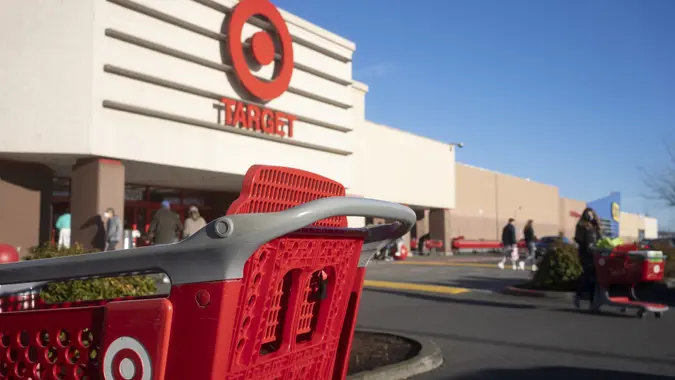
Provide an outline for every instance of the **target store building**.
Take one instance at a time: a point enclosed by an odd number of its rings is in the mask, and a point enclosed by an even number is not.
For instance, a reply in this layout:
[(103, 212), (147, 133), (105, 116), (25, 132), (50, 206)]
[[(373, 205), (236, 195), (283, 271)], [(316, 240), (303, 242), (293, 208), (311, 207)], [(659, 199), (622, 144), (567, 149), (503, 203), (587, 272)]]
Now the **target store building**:
[[(246, 170), (253, 164), (283, 165), (315, 172), (343, 183), (351, 195), (376, 198), (411, 205), (429, 218), (429, 229), (439, 236), (447, 234), (449, 210), (454, 207), (454, 150), (448, 145), (364, 120), (367, 86), (352, 79), (352, 62), (356, 44), (275, 7), (266, 0), (173, 0), (93, 0), (89, 1), (11, 1), (0, 12), (0, 30), (4, 40), (0, 81), (0, 242), (14, 244), (24, 253), (28, 247), (53, 239), (54, 218), (70, 209), (72, 216), (72, 240), (96, 247), (99, 215), (110, 206), (120, 214), (126, 228), (144, 229), (163, 200), (168, 200), (174, 210), (184, 214), (190, 205), (197, 205), (207, 220), (222, 215), (238, 194)], [(425, 178), (427, 186), (419, 187), (412, 181), (393, 181), (409, 173)], [(350, 218), (353, 227), (375, 221)]]

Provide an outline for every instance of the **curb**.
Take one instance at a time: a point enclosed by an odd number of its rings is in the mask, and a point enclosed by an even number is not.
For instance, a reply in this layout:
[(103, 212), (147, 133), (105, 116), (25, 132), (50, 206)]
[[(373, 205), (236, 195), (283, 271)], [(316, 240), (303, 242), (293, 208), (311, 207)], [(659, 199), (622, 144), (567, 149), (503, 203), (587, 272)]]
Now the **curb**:
[(509, 286), (502, 290), (501, 293), (508, 295), (526, 297), (533, 297), (554, 299), (572, 301), (574, 298), (574, 292), (547, 291), (536, 290), (526, 289), (520, 288), (516, 286)]
[(403, 334), (388, 331), (365, 329), (357, 329), (358, 331), (370, 333), (387, 334), (401, 337), (416, 342), (421, 346), (420, 350), (416, 356), (407, 360), (397, 363), (367, 371), (361, 372), (348, 376), (345, 380), (401, 380), (409, 378), (413, 376), (432, 371), (440, 366), (443, 362), (443, 356), (439, 347), (430, 339), (418, 337), (413, 337)]

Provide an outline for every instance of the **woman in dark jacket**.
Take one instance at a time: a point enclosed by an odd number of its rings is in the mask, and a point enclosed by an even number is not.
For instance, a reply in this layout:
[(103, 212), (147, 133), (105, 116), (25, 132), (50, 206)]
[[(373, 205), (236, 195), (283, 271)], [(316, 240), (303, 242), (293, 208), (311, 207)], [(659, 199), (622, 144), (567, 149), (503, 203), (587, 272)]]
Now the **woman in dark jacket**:
[(579, 280), (579, 284), (574, 301), (578, 309), (580, 300), (584, 298), (585, 293), (589, 294), (589, 301), (593, 304), (595, 293), (595, 267), (593, 255), (593, 248), (597, 242), (601, 237), (601, 233), (598, 221), (597, 215), (592, 208), (586, 208), (583, 212), (577, 225), (574, 239), (578, 245), (578, 253), (583, 271)]

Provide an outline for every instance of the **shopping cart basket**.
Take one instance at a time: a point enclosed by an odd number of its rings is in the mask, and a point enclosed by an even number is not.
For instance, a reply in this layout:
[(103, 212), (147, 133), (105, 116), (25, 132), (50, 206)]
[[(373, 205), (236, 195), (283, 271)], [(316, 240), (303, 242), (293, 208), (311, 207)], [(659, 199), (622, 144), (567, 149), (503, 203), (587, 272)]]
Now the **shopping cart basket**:
[[(54, 308), (39, 302), (33, 310), (0, 312), (0, 379), (169, 379), (173, 380), (316, 379), (342, 379), (346, 377), (348, 359), (367, 263), (380, 246), (407, 233), (416, 222), (415, 213), (406, 206), (375, 200), (345, 196), (345, 188), (335, 181), (307, 172), (282, 167), (254, 166), (247, 172), (240, 197), (231, 205), (227, 216), (216, 219), (198, 232), (179, 243), (100, 253), (0, 265), (0, 285), (165, 272), (171, 280), (171, 294), (154, 298), (116, 301), (105, 300), (96, 305), (75, 303)], [(345, 215), (378, 217), (396, 221), (390, 224), (349, 229)]]
[[(638, 318), (644, 317), (645, 313), (652, 312), (656, 318), (660, 318), (663, 312), (668, 311), (668, 306), (661, 304), (640, 301), (637, 296), (635, 290), (636, 285), (647, 282), (658, 282), (663, 279), (665, 262), (662, 252), (649, 250), (625, 250), (621, 245), (612, 249), (599, 249), (595, 251), (596, 283), (596, 294), (592, 308), (596, 310), (603, 306), (618, 307), (621, 311), (636, 310)], [(610, 297), (610, 288), (618, 286), (628, 286), (628, 296)]]

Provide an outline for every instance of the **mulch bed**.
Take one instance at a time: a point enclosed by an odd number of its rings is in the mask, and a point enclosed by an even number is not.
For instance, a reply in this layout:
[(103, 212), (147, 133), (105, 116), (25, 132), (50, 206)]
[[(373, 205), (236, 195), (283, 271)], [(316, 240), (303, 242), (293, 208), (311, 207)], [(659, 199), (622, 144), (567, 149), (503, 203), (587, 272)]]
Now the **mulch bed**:
[(418, 343), (401, 337), (387, 334), (355, 331), (349, 360), (348, 375), (354, 374), (359, 372), (368, 371), (384, 366), (394, 364), (411, 358), (417, 355), (421, 348)]

